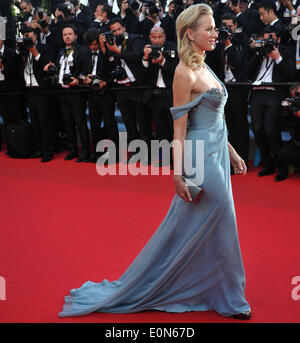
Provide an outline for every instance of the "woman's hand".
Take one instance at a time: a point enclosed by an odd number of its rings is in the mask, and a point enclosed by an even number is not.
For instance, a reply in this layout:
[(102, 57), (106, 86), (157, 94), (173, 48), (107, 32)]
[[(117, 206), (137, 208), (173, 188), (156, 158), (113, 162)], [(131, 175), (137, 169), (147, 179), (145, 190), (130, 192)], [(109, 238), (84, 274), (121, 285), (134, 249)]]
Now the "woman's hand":
[(188, 202), (190, 202), (192, 201), (192, 197), (191, 196), (188, 188), (182, 179), (180, 175), (174, 175), (173, 180), (174, 178), (175, 190), (177, 195), (184, 200)]
[(229, 142), (228, 141), (228, 146), (230, 158), (230, 161), (234, 169), (234, 173), (237, 174), (241, 174), (246, 175), (247, 171), (247, 167), (244, 161), (237, 153), (233, 148)]
[(230, 159), (230, 161), (234, 169), (234, 173), (237, 174), (241, 174), (245, 175), (247, 172), (247, 167), (244, 161), (237, 153), (228, 141), (228, 147)]

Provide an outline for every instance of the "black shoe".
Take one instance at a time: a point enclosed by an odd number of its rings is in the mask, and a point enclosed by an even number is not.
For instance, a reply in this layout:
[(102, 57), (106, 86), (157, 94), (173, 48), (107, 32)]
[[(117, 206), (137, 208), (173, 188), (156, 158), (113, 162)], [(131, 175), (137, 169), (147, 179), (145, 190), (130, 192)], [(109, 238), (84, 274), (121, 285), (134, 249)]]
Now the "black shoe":
[(90, 162), (90, 153), (84, 153), (80, 155), (78, 159), (76, 159), (77, 164), (78, 163), (83, 162)]
[(244, 320), (248, 320), (252, 317), (252, 313), (249, 311), (247, 311), (247, 312), (235, 314), (231, 316), (232, 318), (237, 319)]
[(65, 160), (71, 160), (77, 157), (78, 157), (78, 152), (70, 151), (66, 156), (64, 159)]
[(41, 158), (42, 157), (40, 152), (36, 152), (32, 154), (28, 157), (31, 158)]
[(272, 174), (275, 172), (275, 167), (273, 166), (266, 166), (268, 167), (264, 167), (258, 174), (259, 177), (260, 175), (260, 177)]
[(41, 162), (44, 163), (51, 161), (53, 158), (52, 156), (44, 156), (41, 158)]
[(274, 180), (278, 182), (281, 181), (282, 181), (288, 178), (288, 167), (286, 166), (287, 167), (280, 168), (277, 173), (274, 179)]

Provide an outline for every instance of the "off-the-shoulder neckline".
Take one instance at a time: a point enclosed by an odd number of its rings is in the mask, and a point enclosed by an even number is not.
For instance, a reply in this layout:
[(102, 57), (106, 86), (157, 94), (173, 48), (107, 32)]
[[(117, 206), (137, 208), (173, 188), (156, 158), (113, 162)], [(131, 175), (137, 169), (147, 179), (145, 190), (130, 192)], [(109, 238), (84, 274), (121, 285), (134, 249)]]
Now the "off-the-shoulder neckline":
[(205, 63), (204, 63), (206, 67), (207, 67), (214, 77), (219, 83), (221, 85), (221, 89), (218, 87), (213, 87), (204, 92), (201, 93), (193, 100), (183, 105), (175, 107), (172, 107), (172, 109), (175, 109), (187, 106), (194, 103), (197, 100), (204, 95), (209, 93), (211, 91), (215, 89), (216, 90), (220, 92), (220, 93), (224, 92), (224, 88), (225, 86), (223, 84), (216, 76), (209, 66)]

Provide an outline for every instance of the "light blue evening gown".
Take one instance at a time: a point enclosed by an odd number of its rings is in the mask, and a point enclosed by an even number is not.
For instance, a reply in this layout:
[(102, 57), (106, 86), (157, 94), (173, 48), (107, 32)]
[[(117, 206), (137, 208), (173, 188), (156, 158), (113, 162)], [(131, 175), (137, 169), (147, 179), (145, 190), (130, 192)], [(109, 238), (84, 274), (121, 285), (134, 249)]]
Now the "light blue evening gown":
[[(223, 112), (228, 95), (225, 87), (207, 65), (207, 67), (222, 86), (222, 91), (215, 87), (202, 94), (186, 105), (171, 108), (171, 112), (175, 120), (188, 112), (187, 140), (204, 140), (204, 180), (201, 186), (204, 190), (198, 204), (186, 202), (175, 194), (167, 214), (151, 238), (122, 276), (118, 280), (110, 282), (106, 279), (98, 283), (88, 281), (79, 288), (70, 290), (70, 295), (65, 297), (65, 302), (60, 317), (84, 315), (93, 312), (130, 313), (148, 310), (157, 310), (171, 312), (200, 311), (214, 310), (225, 317), (251, 310), (245, 298), (245, 273), (240, 250), (231, 184), (229, 155), (227, 143), (227, 131)], [(184, 150), (184, 154), (190, 154), (190, 158), (194, 160), (194, 149)]]

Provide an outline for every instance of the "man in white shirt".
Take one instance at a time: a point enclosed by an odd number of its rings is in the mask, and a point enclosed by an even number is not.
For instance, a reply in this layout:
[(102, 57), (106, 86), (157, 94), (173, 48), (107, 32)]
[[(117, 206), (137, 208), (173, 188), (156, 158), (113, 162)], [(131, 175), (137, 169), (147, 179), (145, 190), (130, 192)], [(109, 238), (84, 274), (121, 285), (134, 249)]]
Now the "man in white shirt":
[[(281, 99), (286, 96), (286, 90), (282, 87), (277, 88), (272, 85), (264, 85), (264, 83), (275, 82), (289, 82), (294, 80), (296, 74), (295, 65), (295, 56), (292, 51), (279, 43), (281, 42), (279, 32), (275, 30), (274, 26), (267, 26), (264, 31), (264, 40), (271, 39), (269, 43), (273, 44), (273, 49), (268, 49), (265, 47), (254, 55), (248, 63), (249, 72), (256, 84), (253, 88), (251, 100), (251, 107), (252, 127), (256, 142), (261, 154), (261, 157), (264, 168), (258, 174), (258, 176), (265, 176), (274, 173), (277, 168), (276, 181), (283, 181), (287, 176), (287, 165), (277, 157), (277, 153), (282, 144), (281, 131), (279, 119), (281, 106), (280, 105)], [(271, 42), (272, 38), (275, 42)]]
[(44, 70), (45, 65), (47, 65), (53, 57), (52, 49), (47, 45), (37, 43), (37, 35), (33, 28), (27, 27), (23, 33), (23, 48), (19, 51), (21, 71), (22, 71), (24, 82), (28, 95), (28, 103), (31, 122), (36, 148), (36, 157), (41, 156), (41, 162), (48, 162), (53, 159), (54, 147), (53, 116), (51, 112), (51, 104), (49, 100), (50, 98), (47, 93), (49, 86), (47, 79), (47, 75)]

